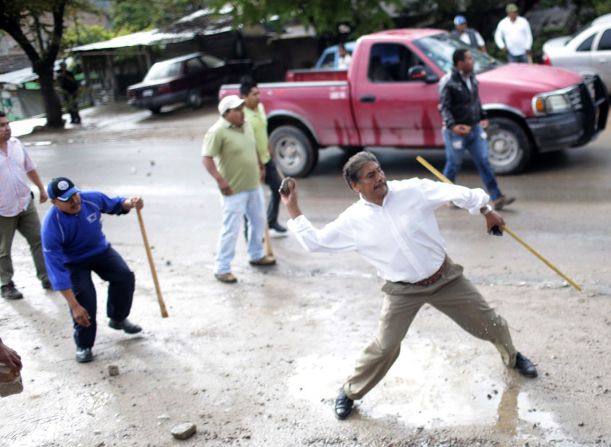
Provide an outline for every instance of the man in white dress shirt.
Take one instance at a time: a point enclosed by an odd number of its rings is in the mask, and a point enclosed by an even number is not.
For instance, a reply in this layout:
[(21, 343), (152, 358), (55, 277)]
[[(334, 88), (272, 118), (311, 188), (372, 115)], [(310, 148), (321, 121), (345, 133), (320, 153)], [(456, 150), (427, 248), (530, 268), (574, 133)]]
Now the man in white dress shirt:
[(530, 26), (528, 21), (523, 17), (519, 16), (519, 12), (518, 8), (515, 4), (511, 3), (506, 6), (507, 17), (503, 18), (498, 24), (494, 36), (496, 44), (501, 50), (506, 50), (507, 54), (508, 62), (527, 63), (532, 63), (531, 50), (533, 40)]
[(302, 213), (298, 205), (296, 184), (292, 183), (281, 196), (291, 218), (287, 225), (308, 252), (344, 252), (355, 251), (378, 270), (378, 275), (386, 280), (382, 289), (384, 296), (377, 335), (364, 350), (352, 373), (342, 387), (335, 403), (336, 418), (345, 419), (351, 413), (354, 400), (360, 399), (382, 379), (399, 355), (401, 342), (418, 311), (426, 302), (446, 314), (470, 334), (494, 344), (507, 367), (513, 368), (526, 377), (537, 377), (537, 372), (533, 363), (515, 350), (506, 321), (491, 308), (471, 283), (462, 274), (463, 268), (449, 259), (446, 254), (446, 245), (440, 233), (434, 211), (450, 201), (474, 215), (484, 214), (488, 232), (495, 232), (505, 224), (503, 218), (488, 205), (489, 197), (484, 191), (417, 178), (388, 182), (375, 156), (367, 152), (360, 152), (349, 159), (343, 169), (344, 176), (352, 190), (360, 194), (360, 199), (322, 229), (316, 229)]

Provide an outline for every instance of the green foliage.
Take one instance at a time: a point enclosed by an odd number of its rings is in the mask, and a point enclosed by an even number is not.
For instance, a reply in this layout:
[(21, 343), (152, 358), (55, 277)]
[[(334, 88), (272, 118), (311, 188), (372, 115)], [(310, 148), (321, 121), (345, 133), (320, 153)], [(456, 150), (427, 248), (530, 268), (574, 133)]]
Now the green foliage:
[(106, 29), (100, 25), (83, 25), (76, 22), (67, 28), (64, 32), (62, 40), (62, 48), (66, 50), (76, 46), (107, 40), (115, 36), (115, 33)]
[(337, 0), (333, 1), (323, 0), (232, 0), (228, 2), (224, 0), (213, 0), (211, 4), (218, 10), (227, 4), (234, 6), (236, 23), (249, 25), (267, 22), (273, 17), (278, 16), (280, 25), (293, 22), (312, 27), (319, 34), (337, 34), (339, 24), (348, 24), (351, 29), (351, 37), (391, 27), (392, 23), (388, 8), (400, 7), (402, 0), (387, 0), (382, 5), (379, 1), (365, 0)]
[(206, 7), (206, 0), (112, 0), (112, 24), (113, 30), (120, 32), (135, 32), (167, 25), (193, 12)]

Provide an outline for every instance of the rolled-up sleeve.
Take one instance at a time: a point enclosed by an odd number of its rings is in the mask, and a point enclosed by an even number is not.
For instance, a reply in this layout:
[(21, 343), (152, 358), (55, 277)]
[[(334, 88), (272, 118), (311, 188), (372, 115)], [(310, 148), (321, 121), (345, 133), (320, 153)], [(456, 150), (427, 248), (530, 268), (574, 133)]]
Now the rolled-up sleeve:
[(352, 228), (349, 221), (344, 215), (340, 215), (337, 219), (331, 222), (321, 229), (316, 229), (308, 219), (303, 214), (296, 218), (289, 220), (287, 224), (290, 231), (294, 233), (297, 239), (306, 251), (311, 252), (319, 252), (336, 253), (347, 252), (356, 250), (356, 246)]
[(36, 165), (35, 164), (31, 158), (28, 152), (22, 144), (22, 148), (24, 156), (24, 168), (25, 172), (29, 172), (36, 169)]

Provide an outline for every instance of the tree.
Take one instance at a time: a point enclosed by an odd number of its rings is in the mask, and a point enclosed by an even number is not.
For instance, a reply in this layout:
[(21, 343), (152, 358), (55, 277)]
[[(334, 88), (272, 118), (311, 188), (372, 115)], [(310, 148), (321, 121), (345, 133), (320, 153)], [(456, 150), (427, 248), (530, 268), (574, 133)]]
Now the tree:
[(273, 16), (277, 16), (281, 24), (291, 21), (312, 27), (319, 34), (337, 34), (339, 25), (344, 24), (349, 25), (353, 35), (359, 35), (384, 29), (392, 26), (391, 12), (402, 5), (401, 0), (387, 0), (383, 2), (368, 0), (336, 0), (332, 2), (325, 0), (268, 0), (264, 2), (256, 0), (215, 0), (211, 3), (219, 10), (229, 3), (234, 7), (237, 23), (252, 24), (267, 22)]
[(112, 26), (114, 31), (121, 32), (134, 32), (167, 25), (184, 16), (201, 9), (205, 8), (209, 2), (205, 0), (112, 0)]
[(61, 46), (62, 50), (68, 50), (76, 46), (108, 40), (115, 37), (115, 33), (106, 29), (100, 25), (82, 25), (76, 21), (66, 29), (63, 36)]
[(65, 124), (62, 118), (61, 103), (54, 86), (54, 65), (60, 49), (64, 28), (64, 19), (67, 9), (74, 8), (88, 8), (86, 0), (0, 0), (0, 28), (10, 35), (19, 45), (31, 61), (33, 71), (38, 75), (47, 121), (47, 126), (61, 128)]

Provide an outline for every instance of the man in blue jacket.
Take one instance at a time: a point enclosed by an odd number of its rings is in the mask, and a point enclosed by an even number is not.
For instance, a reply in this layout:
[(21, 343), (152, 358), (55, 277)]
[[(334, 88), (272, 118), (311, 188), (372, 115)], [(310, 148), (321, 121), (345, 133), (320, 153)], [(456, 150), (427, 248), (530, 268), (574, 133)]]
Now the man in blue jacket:
[(59, 290), (68, 302), (73, 320), (77, 362), (85, 363), (93, 360), (92, 348), (95, 342), (96, 330), (96, 291), (91, 278), (92, 271), (104, 280), (109, 282), (107, 304), (107, 312), (110, 327), (131, 334), (139, 333), (142, 328), (126, 319), (131, 309), (135, 284), (135, 276), (122, 258), (110, 245), (102, 231), (101, 218), (102, 213), (119, 215), (128, 213), (132, 208), (141, 209), (143, 205), (143, 199), (137, 196), (129, 198), (119, 197), (110, 198), (102, 193), (94, 191), (81, 192), (69, 178), (59, 177), (52, 180), (47, 187), (47, 193), (53, 205), (45, 217), (42, 228), (42, 238), (43, 250), (50, 281), (54, 290)]

